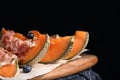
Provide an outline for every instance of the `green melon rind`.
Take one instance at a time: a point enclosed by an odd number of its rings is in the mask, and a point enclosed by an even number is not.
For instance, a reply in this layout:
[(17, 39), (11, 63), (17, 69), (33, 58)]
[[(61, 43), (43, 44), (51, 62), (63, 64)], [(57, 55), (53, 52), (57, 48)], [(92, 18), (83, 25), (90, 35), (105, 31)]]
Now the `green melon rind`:
[(68, 54), (71, 50), (74, 43), (74, 36), (71, 36), (71, 40), (70, 38), (69, 43), (66, 49), (63, 53), (63, 55), (62, 55), (57, 59), (53, 61), (47, 62), (38, 62), (40, 63), (47, 64), (51, 63), (55, 63), (56, 62), (64, 57), (64, 55)]
[[(89, 41), (89, 33), (87, 31), (87, 36), (85, 42), (84, 43), (84, 47), (83, 45), (82, 49), (79, 49), (81, 50), (77, 52), (77, 54), (72, 57), (71, 57), (65, 60), (72, 59), (74, 57), (78, 56), (83, 53), (83, 51), (86, 47)], [(63, 57), (63, 59), (64, 59), (64, 58)]]
[(42, 59), (45, 55), (47, 52), (50, 45), (50, 38), (48, 34), (46, 34), (46, 38), (47, 38), (43, 48), (41, 48), (43, 49), (39, 51), (39, 52), (35, 57), (23, 64), (20, 64), (20, 66), (28, 65), (32, 65), (31, 66), (36, 63), (38, 63), (41, 59), (42, 61)]
[(86, 51), (88, 50), (86, 49), (85, 51), (86, 46), (87, 47), (89, 40), (89, 33), (87, 33), (86, 41), (85, 41), (84, 45), (80, 51), (77, 53), (79, 54), (77, 54), (71, 58), (69, 59), (72, 59), (74, 57), (81, 56), (79, 55)]
[(89, 40), (89, 33), (87, 31), (87, 35), (86, 40), (84, 46), (83, 46), (81, 51), (79, 53), (81, 54), (83, 50), (87, 47)]
[(68, 53), (72, 50), (74, 43), (74, 37), (76, 36), (72, 36), (71, 39), (70, 44), (69, 42), (68, 48), (65, 52), (65, 53), (61, 59), (63, 59), (67, 54), (68, 56)]
[(19, 75), (20, 71), (19, 67), (18, 60), (16, 60), (16, 64), (17, 68), (16, 69), (16, 73), (14, 77), (17, 77)]
[[(85, 41), (84, 45), (80, 51), (79, 50), (78, 55), (77, 53), (74, 57), (79, 56), (81, 56), (79, 55), (86, 51), (88, 50), (86, 49), (85, 51), (86, 46), (87, 47), (89, 40), (89, 33), (87, 33), (86, 41)], [(73, 57), (72, 57), (72, 58), (73, 58)]]

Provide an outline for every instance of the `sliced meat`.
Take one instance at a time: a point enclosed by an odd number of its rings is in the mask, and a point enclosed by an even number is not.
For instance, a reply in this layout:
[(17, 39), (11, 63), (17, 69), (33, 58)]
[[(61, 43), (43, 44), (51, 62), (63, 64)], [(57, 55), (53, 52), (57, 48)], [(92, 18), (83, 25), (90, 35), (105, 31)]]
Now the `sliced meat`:
[[(35, 44), (33, 44), (32, 40), (28, 39), (24, 41), (14, 36), (15, 35), (14, 31), (7, 31), (2, 37), (0, 43), (1, 41), (1, 46), (8, 50), (9, 51), (11, 51), (14, 55), (15, 53), (18, 57), (22, 57), (20, 56), (24, 55), (25, 51), (27, 51), (30, 47), (35, 46)], [(31, 45), (32, 45), (33, 46), (31, 46)]]
[(5, 64), (10, 64), (14, 58), (16, 58), (18, 57), (12, 54), (6, 50), (4, 48), (0, 47), (0, 66), (7, 65)]

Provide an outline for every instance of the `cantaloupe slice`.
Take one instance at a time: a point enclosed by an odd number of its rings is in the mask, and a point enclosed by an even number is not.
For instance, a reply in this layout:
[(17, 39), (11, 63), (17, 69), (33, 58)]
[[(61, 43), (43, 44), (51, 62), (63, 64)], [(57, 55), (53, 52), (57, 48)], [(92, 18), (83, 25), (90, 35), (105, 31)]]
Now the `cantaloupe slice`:
[(37, 46), (32, 47), (27, 51), (26, 51), (25, 55), (26, 53), (26, 55), (22, 57), (23, 58), (19, 60), (19, 64), (23, 65), (26, 64), (32, 65), (39, 62), (39, 60), (43, 58), (48, 50), (50, 43), (50, 39), (48, 34), (40, 34), (39, 31), (33, 30), (31, 31), (29, 31), (33, 33), (35, 38), (36, 38), (34, 41), (36, 45)]
[(18, 75), (19, 71), (18, 61), (16, 60), (14, 60), (14, 63), (9, 64), (2, 66), (0, 66), (0, 76), (4, 78), (12, 78)]
[(67, 53), (68, 53), (71, 48), (71, 46), (73, 46), (74, 41), (73, 40), (73, 36), (66, 36), (64, 37), (52, 38), (50, 41), (50, 46), (45, 56), (41, 61), (40, 59), (40, 63), (51, 63), (55, 62), (65, 55)]
[(84, 31), (76, 31), (74, 35), (75, 37), (74, 36), (75, 40), (74, 38), (74, 44), (72, 50), (66, 55), (65, 55), (63, 59), (71, 59), (72, 58), (84, 49), (87, 45), (89, 39), (89, 35), (88, 32)]
[[(34, 38), (33, 41), (35, 44), (35, 46), (31, 47), (29, 50), (24, 53), (25, 55), (21, 58), (19, 58), (19, 63), (20, 65), (24, 65), (29, 64), (27, 65), (32, 65), (39, 62), (40, 58), (41, 60), (42, 58), (46, 53), (49, 47), (50, 43), (50, 39), (48, 34), (41, 34), (39, 31), (35, 30), (33, 30), (29, 32), (32, 32), (34, 35), (35, 40)], [(16, 37), (24, 41), (25, 40), (28, 38), (26, 37), (20, 33), (15, 32), (15, 37)], [(6, 31), (10, 31), (9, 30), (5, 30), (5, 28), (2, 28), (1, 33), (2, 35), (1, 36), (5, 34)]]

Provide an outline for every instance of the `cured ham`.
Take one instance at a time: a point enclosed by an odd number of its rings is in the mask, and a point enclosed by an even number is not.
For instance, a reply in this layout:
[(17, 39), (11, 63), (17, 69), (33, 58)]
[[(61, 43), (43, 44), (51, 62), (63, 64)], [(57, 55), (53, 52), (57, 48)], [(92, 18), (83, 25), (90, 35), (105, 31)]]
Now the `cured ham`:
[(1, 44), (0, 45), (6, 49), (10, 51), (14, 54), (17, 54), (19, 58), (20, 57), (23, 55), (24, 55), (25, 51), (27, 51), (30, 47), (35, 46), (34, 41), (33, 43), (31, 39), (28, 39), (24, 41), (20, 39), (18, 39), (18, 38), (13, 35), (15, 35), (14, 31), (7, 31), (2, 37), (0, 42)]
[(11, 64), (13, 59), (17, 58), (18, 57), (12, 54), (6, 50), (4, 48), (0, 47), (0, 66), (6, 65), (7, 64)]

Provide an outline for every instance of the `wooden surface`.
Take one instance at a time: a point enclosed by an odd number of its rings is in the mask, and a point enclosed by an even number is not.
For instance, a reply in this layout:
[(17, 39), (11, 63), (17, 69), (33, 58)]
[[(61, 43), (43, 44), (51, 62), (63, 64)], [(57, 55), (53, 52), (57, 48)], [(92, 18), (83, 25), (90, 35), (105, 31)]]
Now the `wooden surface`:
[(98, 61), (98, 57), (94, 55), (88, 54), (83, 54), (81, 55), (82, 57), (68, 62), (56, 68), (52, 71), (44, 75), (34, 77), (34, 78), (28, 80), (54, 80), (54, 79), (66, 76), (79, 72), (89, 68), (95, 65)]

